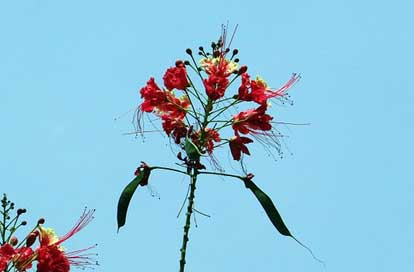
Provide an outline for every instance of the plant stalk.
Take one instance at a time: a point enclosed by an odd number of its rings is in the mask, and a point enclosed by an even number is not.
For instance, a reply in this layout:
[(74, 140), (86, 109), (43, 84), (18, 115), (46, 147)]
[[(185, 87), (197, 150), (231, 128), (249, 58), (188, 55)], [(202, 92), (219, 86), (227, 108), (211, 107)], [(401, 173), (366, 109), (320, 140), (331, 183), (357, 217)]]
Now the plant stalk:
[(195, 195), (196, 184), (197, 178), (197, 174), (198, 174), (196, 169), (193, 169), (191, 176), (190, 191), (188, 199), (188, 203), (186, 215), (186, 219), (184, 228), (183, 241), (182, 246), (180, 250), (181, 254), (180, 263), (180, 268), (179, 272), (184, 272), (184, 270), (186, 262), (186, 256), (187, 244), (189, 240), (189, 233), (191, 221), (191, 216), (193, 211), (193, 207)]

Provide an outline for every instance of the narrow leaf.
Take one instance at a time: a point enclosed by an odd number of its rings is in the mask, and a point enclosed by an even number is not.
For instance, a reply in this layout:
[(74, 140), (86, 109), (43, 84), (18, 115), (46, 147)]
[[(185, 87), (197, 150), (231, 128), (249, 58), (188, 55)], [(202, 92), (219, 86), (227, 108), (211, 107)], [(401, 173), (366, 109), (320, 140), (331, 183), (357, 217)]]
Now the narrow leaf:
[(187, 137), (184, 146), (184, 148), (186, 152), (187, 156), (190, 160), (197, 161), (200, 157), (202, 155), (196, 145), (188, 138)]
[(244, 182), (246, 187), (249, 188), (258, 200), (264, 209), (267, 215), (274, 226), (282, 235), (293, 237), (288, 229), (276, 208), (269, 196), (265, 193), (250, 179), (245, 179)]
[(326, 268), (325, 262), (315, 256), (312, 250), (307, 246), (300, 241), (294, 236), (290, 232), (284, 222), (272, 201), (269, 196), (265, 193), (250, 179), (243, 179), (245, 186), (251, 190), (258, 200), (264, 209), (270, 220), (278, 231), (283, 235), (288, 236), (294, 239), (295, 241), (309, 252), (315, 260), (319, 262)]
[(120, 198), (119, 198), (117, 210), (117, 214), (118, 232), (121, 227), (125, 225), (128, 207), (131, 199), (133, 195), (139, 184), (143, 181), (145, 177), (149, 175), (148, 170), (145, 170), (140, 172), (138, 176), (137, 176), (126, 186), (121, 194)]

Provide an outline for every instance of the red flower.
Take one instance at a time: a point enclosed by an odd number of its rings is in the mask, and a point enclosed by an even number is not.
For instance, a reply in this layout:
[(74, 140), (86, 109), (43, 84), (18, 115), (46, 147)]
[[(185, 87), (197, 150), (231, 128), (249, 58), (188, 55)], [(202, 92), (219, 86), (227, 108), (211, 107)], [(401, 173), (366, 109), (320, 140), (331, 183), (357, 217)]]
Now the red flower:
[(85, 266), (92, 265), (90, 258), (86, 255), (82, 255), (81, 253), (93, 247), (91, 247), (72, 252), (65, 252), (61, 245), (62, 243), (84, 228), (93, 218), (94, 210), (85, 211), (72, 229), (67, 234), (62, 237), (58, 238), (52, 229), (46, 229), (41, 226), (39, 228), (40, 235), (39, 237), (40, 247), (35, 251), (37, 263), (37, 272), (68, 272), (71, 265), (80, 266)]
[(261, 104), (265, 104), (267, 103), (267, 99), (271, 98), (284, 96), (288, 90), (294, 83), (298, 81), (300, 77), (296, 74), (294, 73), (289, 81), (279, 88), (275, 90), (273, 90), (269, 89), (265, 81), (259, 77), (255, 80), (250, 81), (251, 91), (251, 96), (253, 100), (257, 103)]
[(186, 69), (183, 63), (177, 61), (177, 67), (172, 67), (168, 69), (167, 70), (163, 77), (164, 83), (167, 89), (171, 90), (176, 89), (180, 90), (184, 90), (189, 86), (189, 82), (188, 82)]
[(274, 118), (269, 115), (265, 113), (266, 109), (266, 105), (262, 105), (256, 109), (252, 109), (242, 112), (238, 113), (237, 115), (233, 116), (233, 122), (232, 126), (237, 136), (239, 132), (243, 134), (255, 133), (259, 130), (262, 131), (266, 131), (271, 130), (272, 126), (271, 127), (270, 121)]
[(244, 101), (253, 101), (259, 104), (263, 105), (267, 103), (267, 100), (271, 98), (284, 96), (290, 87), (298, 81), (300, 77), (296, 74), (293, 74), (290, 80), (285, 84), (278, 89), (273, 91), (269, 88), (268, 88), (267, 84), (264, 80), (259, 77), (256, 78), (256, 80), (250, 80), (249, 75), (245, 72), (242, 76), (242, 82), (240, 87), (239, 87), (237, 99)]
[(235, 136), (234, 138), (230, 139), (229, 144), (232, 156), (233, 156), (233, 159), (239, 161), (241, 157), (241, 153), (243, 153), (249, 155), (250, 155), (250, 153), (246, 145), (246, 144), (251, 143), (254, 141), (249, 138), (245, 137)]
[(151, 77), (148, 81), (146, 86), (142, 88), (141, 88), (140, 92), (141, 96), (144, 100), (144, 101), (141, 105), (141, 110), (145, 112), (151, 112), (155, 109), (154, 108), (160, 105), (166, 101), (166, 93), (159, 88), (155, 82), (154, 78)]
[(177, 98), (172, 91), (165, 91), (160, 89), (155, 82), (154, 78), (150, 78), (145, 87), (140, 90), (141, 96), (144, 100), (140, 107), (141, 110), (145, 112), (151, 112), (155, 111), (158, 115), (168, 114), (175, 117), (183, 118), (186, 114), (186, 110), (190, 105), (188, 97), (184, 96), (180, 98)]
[[(197, 131), (193, 136), (193, 141), (196, 145), (202, 141), (204, 146), (209, 154), (213, 153), (214, 146), (214, 142), (216, 142), (217, 143), (221, 141), (220, 135), (219, 135), (218, 131), (214, 130), (215, 129), (206, 128), (204, 133), (203, 136), (201, 131)], [(203, 139), (200, 138), (203, 137)]]
[(164, 130), (168, 136), (172, 136), (173, 137), (176, 144), (179, 144), (182, 138), (185, 138), (187, 131), (186, 125), (184, 123), (181, 118), (175, 118), (169, 115), (163, 115), (162, 118), (162, 125)]
[(32, 262), (35, 260), (36, 256), (33, 250), (29, 247), (22, 247), (17, 249), (16, 250), (16, 254), (13, 259), (14, 261), (14, 265), (17, 269), (19, 271), (26, 271), (26, 270), (31, 268), (32, 266)]
[(38, 249), (37, 254), (38, 263), (37, 264), (37, 272), (68, 272), (70, 269), (70, 264), (69, 259), (65, 256), (64, 252), (60, 249), (58, 245), (54, 244), (53, 245), (42, 247)]
[(167, 114), (172, 117), (175, 118), (183, 119), (185, 117), (187, 110), (190, 106), (190, 102), (187, 96), (185, 96), (185, 95), (180, 98), (175, 97), (174, 93), (170, 91), (168, 91), (166, 96), (166, 102), (162, 104), (157, 107), (157, 112), (159, 115), (163, 115)]
[(228, 78), (237, 68), (237, 64), (233, 62), (227, 60), (222, 57), (216, 58), (207, 58), (202, 60), (201, 65), (209, 76), (208, 79), (204, 79), (203, 81), (208, 97), (213, 100), (216, 100), (224, 96), (225, 91), (229, 83)]
[(16, 253), (15, 249), (10, 245), (10, 244), (6, 243), (0, 247), (0, 271), (4, 271), (6, 267), (8, 262)]
[(238, 94), (237, 98), (240, 100), (245, 101), (252, 101), (252, 98), (250, 92), (249, 94), (250, 84), (250, 77), (247, 73), (243, 73), (241, 76), (242, 83), (238, 90)]
[(208, 78), (209, 79), (204, 79), (203, 82), (206, 92), (209, 98), (213, 100), (216, 100), (224, 96), (224, 94), (229, 82), (227, 78), (223, 76), (212, 74), (210, 74)]

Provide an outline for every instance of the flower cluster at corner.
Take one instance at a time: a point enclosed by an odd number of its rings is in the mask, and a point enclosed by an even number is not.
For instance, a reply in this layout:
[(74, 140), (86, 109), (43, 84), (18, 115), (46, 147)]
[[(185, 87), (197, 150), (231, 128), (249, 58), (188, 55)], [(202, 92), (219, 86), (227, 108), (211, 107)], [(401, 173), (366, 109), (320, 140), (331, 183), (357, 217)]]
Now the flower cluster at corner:
[(96, 264), (92, 260), (89, 254), (84, 252), (96, 246), (95, 245), (87, 248), (70, 252), (64, 250), (62, 244), (86, 226), (93, 218), (94, 210), (85, 210), (81, 217), (75, 225), (66, 235), (58, 238), (53, 229), (44, 227), (45, 220), (43, 218), (39, 219), (37, 225), (21, 240), (14, 236), (15, 232), (21, 227), (27, 225), (27, 221), (20, 221), (20, 217), (26, 212), (26, 209), (18, 209), (14, 212), (14, 204), (4, 195), (1, 201), (0, 239), (0, 272), (8, 272), (15, 271), (22, 272), (26, 271), (49, 272), (68, 272), (72, 266), (87, 267)]
[[(200, 60), (196, 60), (191, 49), (185, 51), (191, 57), (190, 61), (176, 61), (175, 66), (167, 69), (163, 77), (164, 87), (160, 87), (151, 76), (146, 85), (139, 90), (143, 101), (139, 107), (138, 116), (139, 132), (145, 132), (142, 126), (142, 113), (152, 113), (161, 119), (163, 131), (178, 145), (187, 153), (187, 158), (182, 158), (180, 153), (178, 158), (188, 163), (191, 159), (185, 146), (189, 140), (200, 156), (204, 154), (212, 156), (216, 147), (228, 144), (233, 160), (240, 161), (243, 154), (251, 155), (247, 145), (252, 143), (256, 140), (262, 143), (267, 138), (274, 138), (272, 123), (273, 117), (268, 113), (269, 99), (284, 99), (289, 88), (299, 79), (299, 75), (293, 74), (289, 81), (279, 88), (272, 90), (260, 76), (253, 79), (247, 72), (247, 66), (239, 66), (239, 59), (234, 57), (238, 54), (237, 48), (232, 51), (225, 44), (225, 35), (216, 43), (212, 42), (212, 52), (206, 52), (203, 47), (199, 47)], [(189, 77), (189, 68), (193, 71), (200, 84), (196, 86), (196, 80)], [(241, 111), (237, 110), (242, 103), (250, 103), (246, 110)], [(202, 164), (198, 163), (198, 168), (204, 168)]]

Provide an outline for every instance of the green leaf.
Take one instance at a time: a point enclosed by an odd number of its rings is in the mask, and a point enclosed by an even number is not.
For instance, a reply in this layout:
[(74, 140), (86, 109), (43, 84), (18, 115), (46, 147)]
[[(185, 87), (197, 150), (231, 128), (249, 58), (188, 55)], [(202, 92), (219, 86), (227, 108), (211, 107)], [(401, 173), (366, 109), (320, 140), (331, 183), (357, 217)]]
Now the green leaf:
[(188, 138), (187, 137), (184, 146), (186, 153), (188, 158), (193, 161), (197, 161), (200, 157), (202, 155), (196, 145)]
[(309, 252), (315, 260), (322, 264), (326, 270), (326, 265), (324, 261), (315, 256), (312, 250), (308, 246), (304, 244), (291, 234), (269, 196), (260, 189), (251, 179), (247, 178), (241, 178), (244, 182), (245, 186), (251, 190), (260, 203), (264, 209), (270, 220), (277, 230), (283, 235), (288, 236), (294, 239), (295, 241)]
[(246, 187), (252, 191), (252, 192), (258, 200), (264, 209), (267, 215), (274, 226), (282, 235), (289, 236), (295, 239), (296, 240), (292, 235), (283, 221), (280, 215), (272, 201), (269, 196), (265, 193), (250, 179), (243, 179), (244, 182)]
[(121, 194), (120, 198), (119, 198), (117, 210), (117, 214), (118, 232), (121, 227), (125, 225), (128, 207), (131, 199), (139, 184), (147, 178), (151, 170), (147, 169), (143, 169), (138, 176), (137, 176), (126, 186)]

